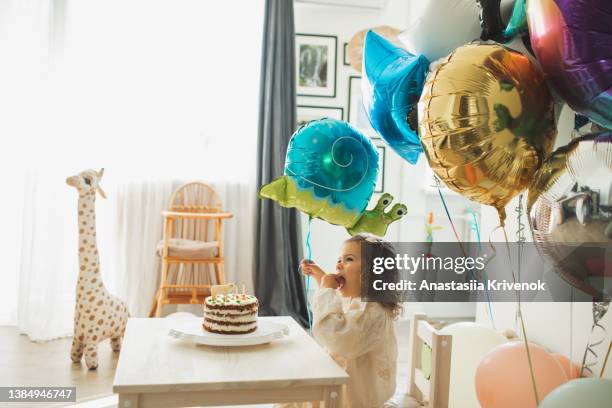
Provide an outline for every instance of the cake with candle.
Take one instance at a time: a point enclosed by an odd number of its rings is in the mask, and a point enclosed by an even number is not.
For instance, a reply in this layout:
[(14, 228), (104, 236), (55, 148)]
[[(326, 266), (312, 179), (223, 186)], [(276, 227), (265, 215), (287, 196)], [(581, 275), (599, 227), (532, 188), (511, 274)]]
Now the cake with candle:
[(215, 333), (226, 334), (244, 334), (254, 332), (257, 328), (258, 301), (255, 296), (251, 295), (234, 293), (230, 294), (218, 294), (214, 296), (210, 296), (205, 299), (204, 316), (203, 328), (207, 331)]

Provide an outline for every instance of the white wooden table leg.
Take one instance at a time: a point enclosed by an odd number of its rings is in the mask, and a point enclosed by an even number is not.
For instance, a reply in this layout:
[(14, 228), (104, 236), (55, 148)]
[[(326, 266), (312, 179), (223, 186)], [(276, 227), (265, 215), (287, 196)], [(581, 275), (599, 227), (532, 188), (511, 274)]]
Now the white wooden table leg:
[(341, 408), (342, 406), (341, 395), (342, 397), (342, 390), (341, 386), (336, 386), (332, 387), (326, 387), (324, 395), (324, 408)]
[(139, 401), (138, 394), (119, 394), (119, 399), (118, 408), (138, 408), (139, 404)]

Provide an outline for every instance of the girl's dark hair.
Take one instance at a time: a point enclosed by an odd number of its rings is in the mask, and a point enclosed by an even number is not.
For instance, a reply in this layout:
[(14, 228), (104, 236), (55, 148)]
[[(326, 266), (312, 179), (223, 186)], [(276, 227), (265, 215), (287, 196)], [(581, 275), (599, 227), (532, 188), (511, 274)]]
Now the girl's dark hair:
[[(378, 257), (387, 258), (395, 258), (396, 254), (395, 250), (391, 244), (371, 234), (358, 234), (346, 240), (345, 242), (354, 242), (360, 244), (361, 248), (361, 265), (362, 273), (373, 274), (374, 258)], [(399, 297), (395, 292), (389, 295), (396, 297), (390, 301), (384, 302), (378, 302), (381, 306), (387, 310), (392, 318), (395, 319), (399, 317), (403, 311), (403, 307)], [(397, 281), (399, 273), (397, 269), (387, 270), (385, 272), (386, 278), (392, 281)]]

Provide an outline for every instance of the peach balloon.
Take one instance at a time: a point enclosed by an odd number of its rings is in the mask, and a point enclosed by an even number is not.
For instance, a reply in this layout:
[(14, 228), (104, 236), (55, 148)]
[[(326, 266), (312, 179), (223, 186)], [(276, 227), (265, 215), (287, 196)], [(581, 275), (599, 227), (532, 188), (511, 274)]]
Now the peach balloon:
[(567, 376), (569, 380), (579, 378), (580, 374), (580, 366), (572, 362), (564, 355), (557, 353), (550, 354), (559, 362)]
[[(475, 382), (478, 399), (482, 408), (537, 408), (536, 400), (534, 395), (528, 360), (524, 342), (512, 342), (498, 346), (489, 352), (480, 363), (476, 371)], [(554, 389), (569, 380), (558, 361), (542, 347), (529, 342), (529, 348), (535, 376), (538, 395), (540, 401)]]

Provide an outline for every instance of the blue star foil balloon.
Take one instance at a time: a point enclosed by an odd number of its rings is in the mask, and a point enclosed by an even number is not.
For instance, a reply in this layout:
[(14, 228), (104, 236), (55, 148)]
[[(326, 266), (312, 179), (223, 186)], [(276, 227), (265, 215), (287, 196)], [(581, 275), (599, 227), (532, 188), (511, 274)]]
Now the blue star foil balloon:
[(370, 30), (365, 36), (364, 53), (362, 91), (364, 106), (373, 128), (378, 132), (385, 142), (403, 158), (412, 164), (416, 163), (422, 150), (417, 131), (416, 106), (422, 92), (428, 69), (429, 61), (422, 55), (416, 56), (395, 45)]
[(389, 224), (406, 214), (406, 206), (397, 203), (389, 212), (383, 212), (391, 203), (394, 197), (384, 193), (373, 210), (365, 210), (374, 191), (378, 173), (378, 152), (369, 139), (347, 123), (332, 119), (323, 119), (310, 122), (296, 131), (290, 140), (286, 156), (284, 175), (261, 188), (259, 197), (272, 199), (284, 207), (296, 208), (314, 218), (319, 218), (333, 224), (344, 226), (351, 235), (362, 232), (369, 232), (380, 236), (384, 235)]

